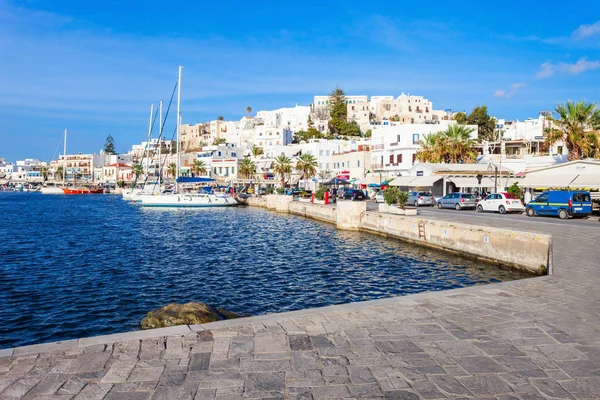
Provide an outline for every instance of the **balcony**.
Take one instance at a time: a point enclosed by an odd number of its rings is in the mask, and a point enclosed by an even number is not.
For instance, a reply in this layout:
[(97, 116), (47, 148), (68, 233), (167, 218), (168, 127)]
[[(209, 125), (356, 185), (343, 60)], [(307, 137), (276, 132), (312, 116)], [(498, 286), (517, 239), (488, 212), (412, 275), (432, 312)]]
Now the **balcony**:
[(383, 168), (383, 164), (371, 164), (372, 168), (375, 170)]
[(384, 149), (384, 145), (382, 144), (371, 145), (372, 151), (378, 150), (382, 150)]

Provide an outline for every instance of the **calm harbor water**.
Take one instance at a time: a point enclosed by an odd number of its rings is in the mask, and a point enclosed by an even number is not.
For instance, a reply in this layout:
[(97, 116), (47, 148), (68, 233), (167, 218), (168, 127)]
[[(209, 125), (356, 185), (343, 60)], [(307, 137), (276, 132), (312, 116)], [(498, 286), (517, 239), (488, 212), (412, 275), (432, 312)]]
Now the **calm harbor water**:
[(333, 226), (294, 216), (276, 214), (261, 209), (239, 208), (201, 210), (146, 209), (131, 205), (115, 195), (80, 196), (57, 196), (34, 193), (0, 193), (0, 348), (135, 330), (148, 311), (173, 302), (199, 301), (237, 312), (253, 315), (315, 307), (523, 278), (522, 274), (369, 234), (337, 231)]

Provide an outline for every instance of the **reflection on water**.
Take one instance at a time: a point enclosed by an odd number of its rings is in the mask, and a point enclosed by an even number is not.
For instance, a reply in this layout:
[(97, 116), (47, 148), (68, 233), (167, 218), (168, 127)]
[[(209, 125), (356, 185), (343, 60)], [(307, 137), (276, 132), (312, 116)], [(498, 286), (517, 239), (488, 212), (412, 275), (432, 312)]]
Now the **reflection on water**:
[(331, 225), (299, 217), (272, 213), (261, 209), (241, 208), (215, 209), (144, 209), (124, 202), (117, 196), (90, 196), (76, 197), (18, 193), (0, 193), (0, 212), (4, 219), (0, 227), (2, 250), (0, 254), (0, 321), (0, 348), (139, 329), (139, 322), (149, 310), (174, 302), (201, 301), (233, 311), (252, 315), (293, 310), (523, 278), (521, 274), (398, 241), (364, 233), (338, 231)]

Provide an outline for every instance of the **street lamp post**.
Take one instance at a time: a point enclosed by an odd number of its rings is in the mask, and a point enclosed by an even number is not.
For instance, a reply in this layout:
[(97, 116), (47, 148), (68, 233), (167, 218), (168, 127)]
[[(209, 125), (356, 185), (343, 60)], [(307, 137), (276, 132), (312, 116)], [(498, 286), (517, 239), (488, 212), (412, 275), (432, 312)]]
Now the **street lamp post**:
[(494, 193), (497, 193), (497, 189), (498, 173), (498, 166), (494, 163), (490, 161), (488, 165), (488, 171), (491, 171), (493, 167), (494, 171)]

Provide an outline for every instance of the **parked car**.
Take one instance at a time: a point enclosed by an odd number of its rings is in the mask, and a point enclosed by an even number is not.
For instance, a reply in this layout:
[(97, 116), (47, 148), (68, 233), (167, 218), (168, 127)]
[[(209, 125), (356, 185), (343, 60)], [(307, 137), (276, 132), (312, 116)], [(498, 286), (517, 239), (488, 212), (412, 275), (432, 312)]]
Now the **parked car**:
[(343, 195), (343, 199), (348, 200), (358, 201), (361, 200), (366, 200), (366, 196), (362, 190), (356, 189), (348, 189), (346, 190), (345, 190)]
[(378, 191), (374, 198), (376, 203), (383, 203), (385, 202), (383, 194), (383, 191)]
[(475, 195), (468, 193), (455, 192), (447, 195), (438, 200), (437, 205), (439, 209), (446, 208), (453, 208), (457, 210), (468, 209), (475, 209), (477, 203)]
[(502, 193), (491, 194), (478, 202), (477, 207), (478, 212), (490, 211), (497, 212), (504, 214), (508, 212), (523, 212), (525, 208), (519, 197), (514, 194), (504, 192)]
[(432, 193), (427, 191), (421, 191), (419, 192), (409, 192), (409, 196), (408, 199), (407, 204), (412, 205), (416, 207), (423, 206), (434, 206), (434, 201)]
[(570, 217), (584, 217), (589, 216), (592, 212), (592, 201), (590, 192), (586, 191), (548, 191), (542, 193), (535, 199), (527, 204), (526, 210), (526, 214), (531, 217), (536, 215), (557, 216), (561, 219), (566, 219)]

